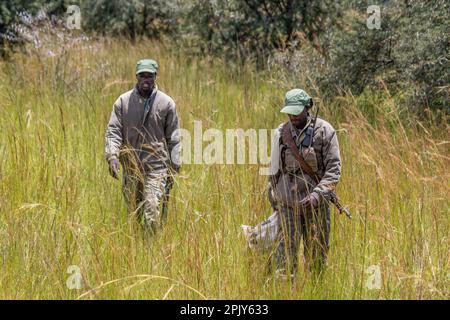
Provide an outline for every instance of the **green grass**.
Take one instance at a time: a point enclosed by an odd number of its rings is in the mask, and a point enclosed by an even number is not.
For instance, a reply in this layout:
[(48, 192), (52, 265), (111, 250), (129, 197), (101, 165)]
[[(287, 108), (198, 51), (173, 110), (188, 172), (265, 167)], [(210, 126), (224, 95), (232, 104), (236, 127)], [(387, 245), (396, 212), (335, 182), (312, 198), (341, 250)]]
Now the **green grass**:
[[(185, 165), (173, 191), (166, 228), (154, 238), (144, 236), (139, 225), (128, 213), (121, 194), (120, 183), (110, 177), (103, 157), (104, 131), (115, 99), (134, 85), (133, 71), (136, 60), (145, 57), (155, 58), (160, 63), (159, 86), (176, 100), (183, 127), (192, 130), (194, 120), (202, 121), (204, 130), (208, 128), (275, 128), (286, 119), (278, 112), (285, 91), (295, 85), (302, 86), (306, 79), (280, 81), (277, 73), (256, 72), (249, 66), (236, 70), (219, 60), (191, 58), (152, 42), (133, 45), (123, 41), (103, 41), (91, 46), (73, 45), (55, 58), (34, 50), (14, 55), (10, 62), (1, 62), (0, 95), (0, 252), (1, 256), (0, 299), (202, 299), (449, 299), (449, 134), (448, 126), (432, 131), (413, 118), (406, 124), (389, 92), (370, 105), (370, 98), (336, 97), (333, 103), (324, 105), (317, 95), (322, 114), (338, 131), (344, 171), (338, 192), (355, 217), (351, 221), (333, 211), (329, 266), (322, 280), (317, 282), (303, 270), (293, 284), (270, 278), (264, 273), (267, 256), (249, 251), (240, 229), (240, 224), (257, 224), (271, 213), (266, 194), (266, 178), (259, 175), (257, 165)], [(365, 286), (369, 275), (364, 272), (372, 264), (380, 267), (382, 284), (379, 290), (370, 290)], [(79, 266), (83, 279), (81, 290), (69, 290), (66, 284), (70, 265)], [(369, 106), (374, 111), (369, 122), (361, 111)]]

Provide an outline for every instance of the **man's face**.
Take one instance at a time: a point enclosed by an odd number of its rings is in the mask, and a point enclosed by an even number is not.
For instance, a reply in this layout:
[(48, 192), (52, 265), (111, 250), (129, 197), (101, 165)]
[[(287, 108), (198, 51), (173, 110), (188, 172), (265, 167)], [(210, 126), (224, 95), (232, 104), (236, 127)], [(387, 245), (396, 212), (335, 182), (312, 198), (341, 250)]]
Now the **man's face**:
[(155, 73), (146, 72), (142, 72), (137, 75), (137, 84), (140, 91), (144, 93), (150, 93), (153, 88), (155, 81), (156, 77)]
[(298, 115), (293, 115), (289, 114), (289, 118), (292, 124), (298, 128), (303, 128), (305, 124), (306, 126), (307, 116), (307, 108), (306, 108)]

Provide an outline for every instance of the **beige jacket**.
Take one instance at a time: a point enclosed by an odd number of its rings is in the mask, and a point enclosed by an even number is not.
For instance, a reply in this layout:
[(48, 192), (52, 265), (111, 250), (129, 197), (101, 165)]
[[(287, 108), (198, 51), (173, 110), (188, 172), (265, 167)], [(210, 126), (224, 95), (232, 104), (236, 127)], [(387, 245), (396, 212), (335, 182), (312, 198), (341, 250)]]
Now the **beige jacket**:
[(119, 158), (126, 169), (130, 163), (136, 163), (143, 172), (159, 169), (170, 166), (178, 171), (180, 164), (180, 138), (178, 117), (173, 99), (155, 87), (147, 103), (149, 109), (144, 113), (146, 101), (135, 88), (123, 94), (115, 101), (105, 135), (105, 157), (107, 161), (113, 158)]
[[(341, 163), (339, 147), (336, 131), (329, 123), (322, 119), (318, 118), (316, 122), (312, 147), (308, 148), (301, 147), (301, 154), (305, 160), (319, 176), (320, 180), (318, 184), (305, 173), (302, 172), (298, 163), (287, 146), (282, 143), (281, 134), (281, 125), (277, 128), (272, 142), (271, 161), (271, 172), (270, 181), (274, 194), (277, 203), (289, 206), (294, 206), (309, 193), (315, 192), (328, 200), (330, 199), (329, 190), (334, 189), (339, 181), (341, 173)], [(299, 148), (305, 136), (304, 131), (299, 131), (292, 126), (291, 130), (297, 145)], [(311, 121), (311, 117), (309, 117), (308, 124), (305, 129)]]

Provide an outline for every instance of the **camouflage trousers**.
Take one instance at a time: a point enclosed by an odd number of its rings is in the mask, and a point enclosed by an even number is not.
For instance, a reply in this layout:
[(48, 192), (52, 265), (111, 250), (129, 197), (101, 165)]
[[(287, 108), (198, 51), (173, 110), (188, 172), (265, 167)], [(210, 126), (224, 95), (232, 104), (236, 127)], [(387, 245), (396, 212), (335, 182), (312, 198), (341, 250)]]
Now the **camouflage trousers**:
[(122, 190), (125, 200), (128, 206), (129, 211), (137, 215), (140, 221), (143, 219), (147, 226), (153, 229), (161, 224), (160, 205), (164, 194), (166, 185), (168, 182), (168, 173), (167, 169), (159, 169), (140, 175), (130, 174), (124, 173), (123, 177)]
[(297, 271), (298, 265), (298, 254), (301, 239), (303, 240), (304, 254), (304, 260), (309, 271), (316, 270), (320, 271), (326, 264), (327, 253), (329, 248), (330, 218), (330, 210), (328, 205), (322, 204), (319, 208), (302, 213), (299, 209), (286, 206), (279, 207), (280, 220), (279, 239), (276, 251), (276, 261), (278, 269), (288, 271), (293, 274)]

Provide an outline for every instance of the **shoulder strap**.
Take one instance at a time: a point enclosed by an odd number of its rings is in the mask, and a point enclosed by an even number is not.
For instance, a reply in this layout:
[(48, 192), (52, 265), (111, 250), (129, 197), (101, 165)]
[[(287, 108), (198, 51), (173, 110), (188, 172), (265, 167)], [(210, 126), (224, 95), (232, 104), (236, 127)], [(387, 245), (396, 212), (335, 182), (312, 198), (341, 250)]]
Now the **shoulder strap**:
[(283, 144), (284, 142), (289, 148), (303, 171), (307, 174), (315, 181), (316, 181), (318, 184), (320, 180), (318, 176), (313, 170), (305, 161), (301, 155), (295, 142), (292, 136), (290, 125), (290, 122), (286, 122), (283, 126), (281, 130)]
[(145, 101), (144, 110), (144, 115), (142, 121), (142, 126), (144, 126), (146, 119), (148, 115), (151, 111), (153, 105), (157, 94), (158, 93), (158, 89), (155, 85), (155, 87), (149, 98)]

